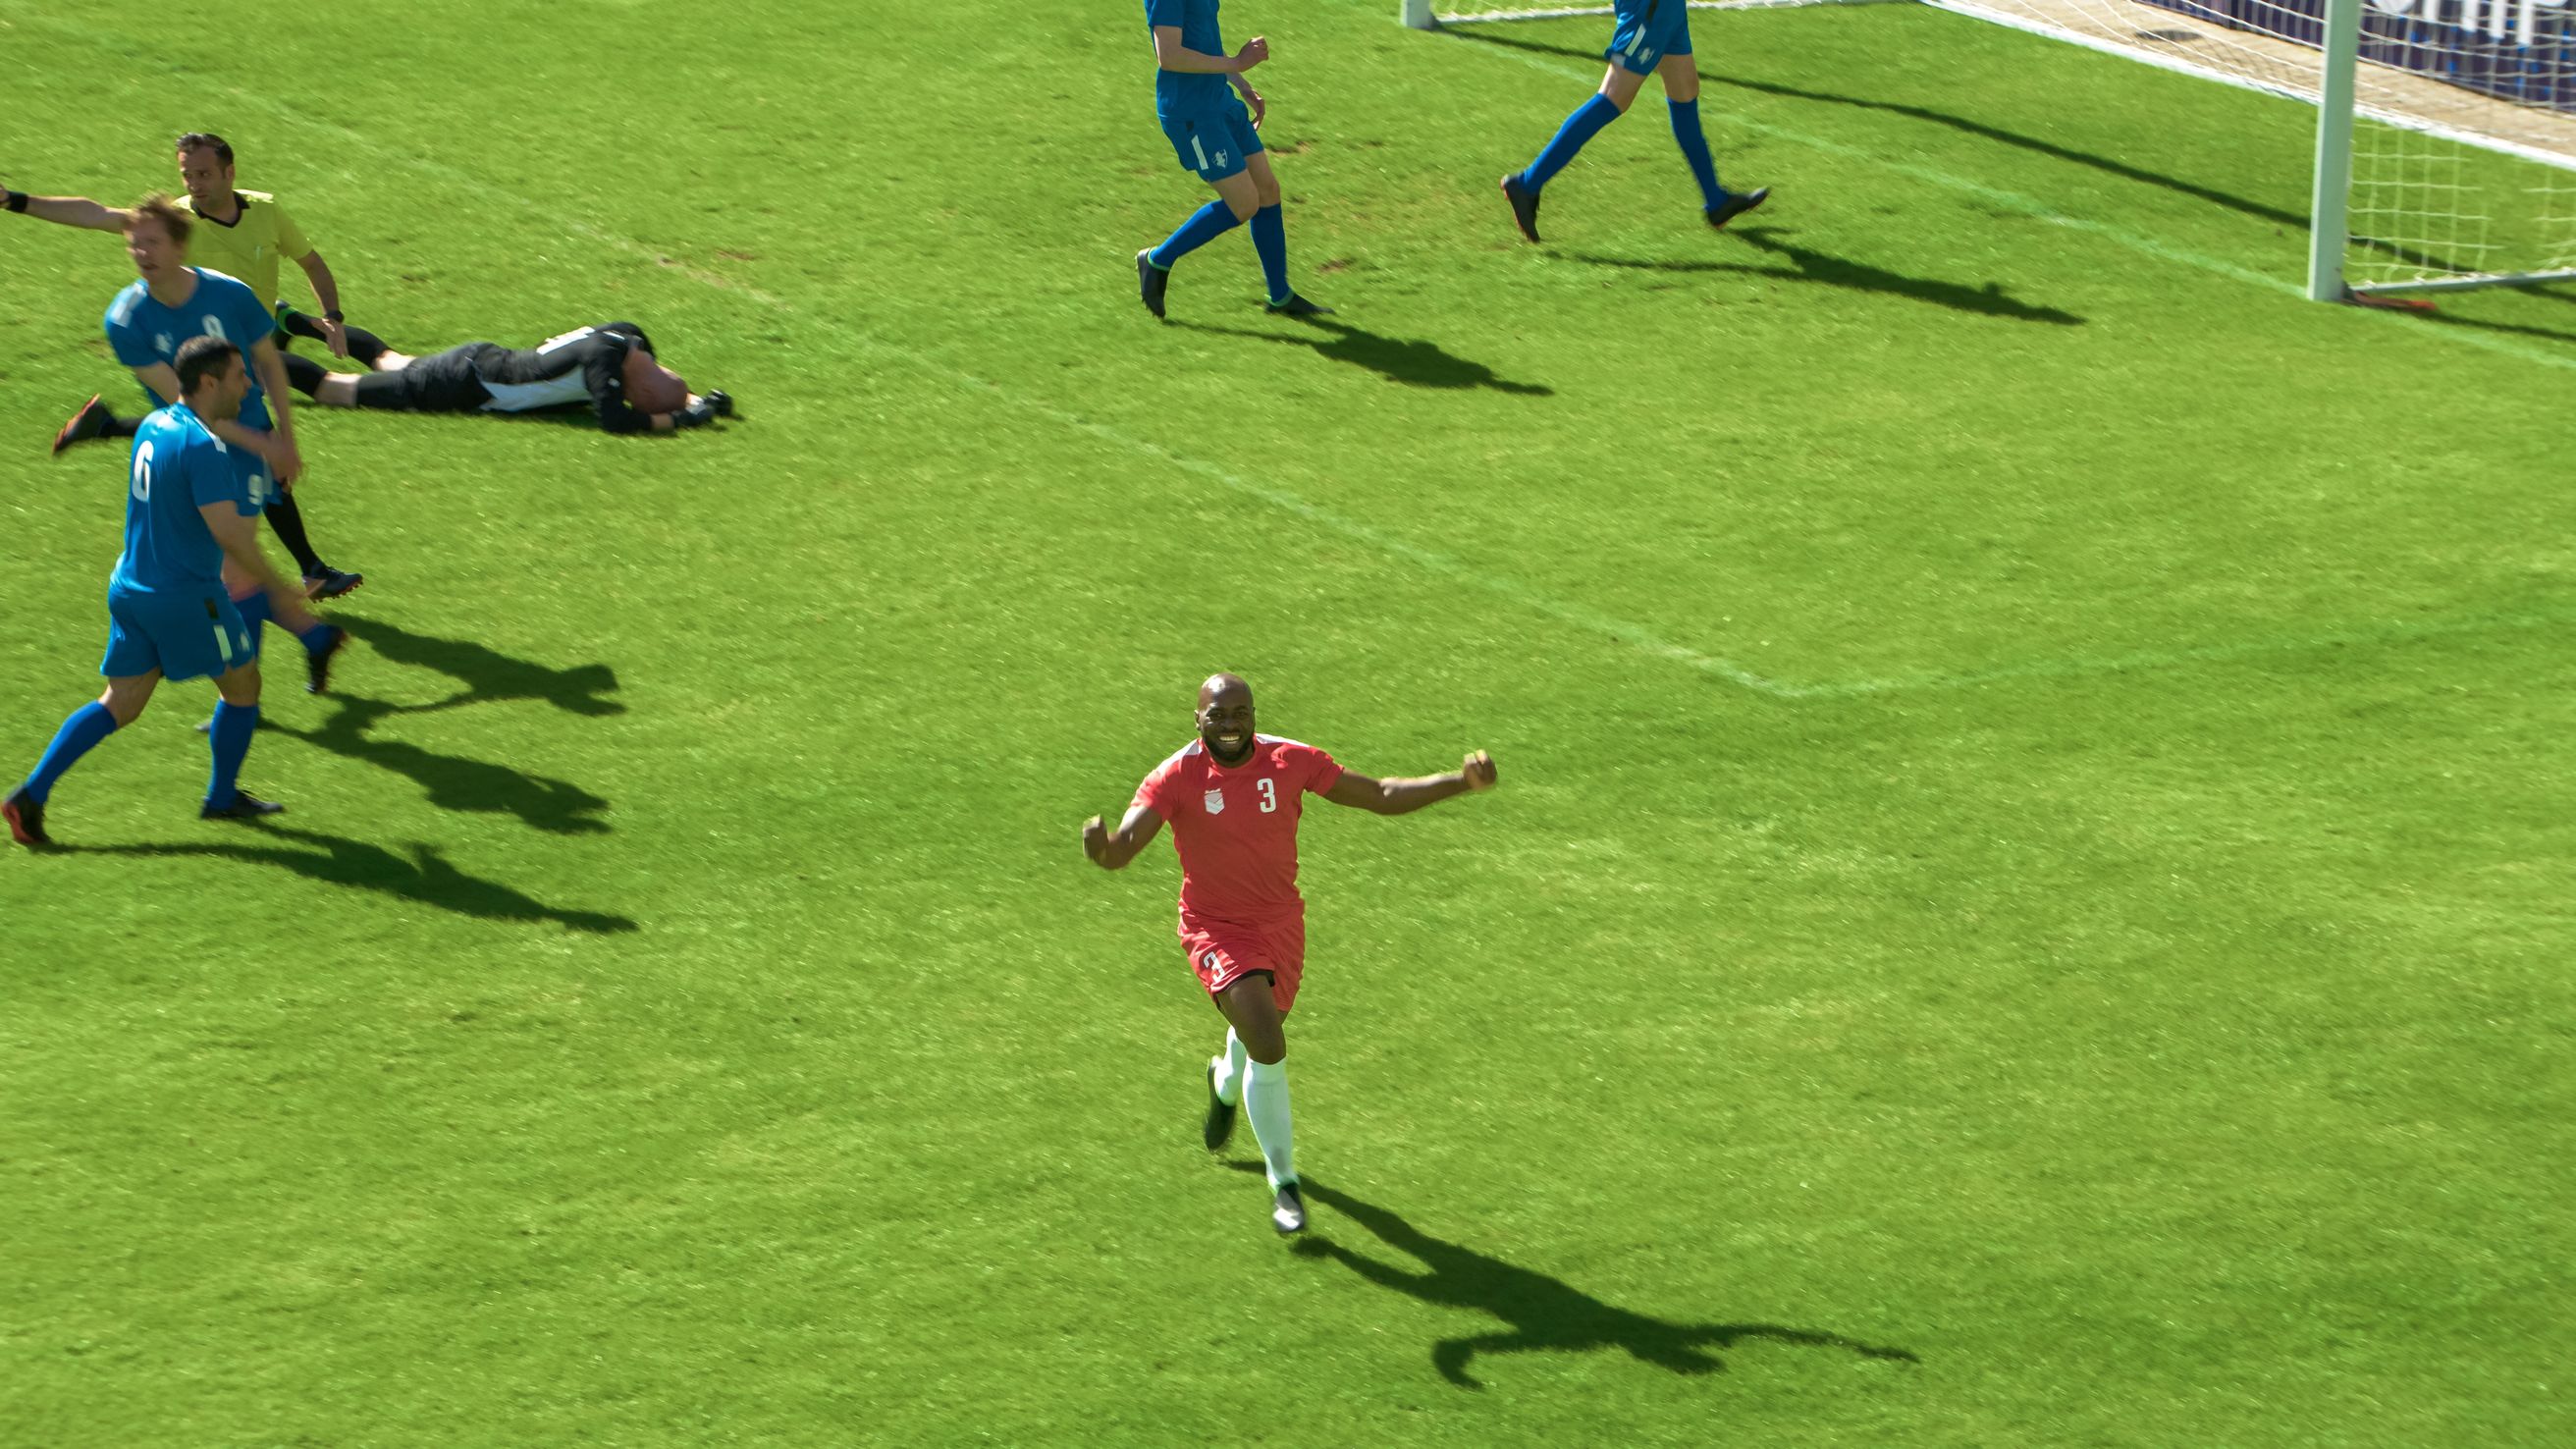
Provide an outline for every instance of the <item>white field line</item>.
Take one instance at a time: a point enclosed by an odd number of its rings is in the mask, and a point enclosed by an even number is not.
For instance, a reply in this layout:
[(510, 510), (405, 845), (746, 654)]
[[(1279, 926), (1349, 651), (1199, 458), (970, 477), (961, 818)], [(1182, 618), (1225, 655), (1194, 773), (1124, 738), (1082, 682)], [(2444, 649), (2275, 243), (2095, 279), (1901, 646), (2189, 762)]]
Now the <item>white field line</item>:
[[(1641, 625), (1553, 596), (1333, 512), (1295, 494), (1059, 408), (864, 331), (837, 317), (830, 322), (837, 334), (933, 377), (1085, 435), (1159, 460), (1442, 576), (1470, 584), (1514, 603), (1659, 658), (1771, 697), (1789, 699), (1850, 697), (1971, 687), (2008, 680), (2122, 672), (2360, 642), (2568, 622), (2552, 618), (2473, 619), (2376, 632), (2344, 633), (2179, 652), (2033, 661), (1984, 671), (1858, 679), (1802, 685), (1768, 678), (1728, 660), (1665, 639)], [(503, 200), (577, 235), (632, 256), (664, 264), (664, 254), (633, 238), (596, 227), (477, 175), (389, 147), (364, 133), (306, 115), (264, 94), (217, 82), (215, 90), (424, 172)], [(1961, 189), (2078, 229), (2094, 230), (2096, 225), (2058, 216), (2035, 202), (1921, 168), (1892, 165), (1859, 150), (1757, 125), (1759, 130)], [(803, 307), (771, 293), (686, 264), (671, 263), (665, 269), (790, 316), (811, 320)], [(2195, 260), (2138, 237), (2140, 248), (2297, 294), (2299, 288), (2210, 260)], [(111, 37), (38, 19), (32, 24), (94, 44)], [(1582, 78), (1582, 73), (1532, 56), (1513, 55), (1536, 66)], [(2100, 227), (2116, 241), (2127, 234)]]

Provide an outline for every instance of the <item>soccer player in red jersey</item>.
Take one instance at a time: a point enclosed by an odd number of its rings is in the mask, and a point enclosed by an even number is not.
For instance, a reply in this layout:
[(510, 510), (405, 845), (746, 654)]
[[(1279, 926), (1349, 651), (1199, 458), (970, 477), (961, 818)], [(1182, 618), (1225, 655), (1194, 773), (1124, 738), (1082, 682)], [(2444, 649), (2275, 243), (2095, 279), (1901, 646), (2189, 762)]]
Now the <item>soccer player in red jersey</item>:
[(1218, 1152), (1230, 1136), (1238, 1104), (1249, 1113), (1274, 1196), (1273, 1225), (1282, 1234), (1303, 1230), (1307, 1218), (1293, 1163), (1284, 1025), (1302, 977), (1304, 904), (1296, 888), (1298, 827), (1304, 793), (1383, 815), (1403, 814), (1457, 794), (1488, 789), (1497, 782), (1496, 766), (1482, 750), (1468, 755), (1458, 773), (1380, 781), (1346, 770), (1325, 751), (1297, 741), (1256, 733), (1251, 687), (1238, 676), (1220, 672), (1199, 688), (1195, 721), (1197, 737), (1148, 774), (1114, 832), (1096, 815), (1083, 825), (1083, 846), (1091, 861), (1110, 871), (1123, 868), (1169, 823), (1183, 868), (1178, 934), (1202, 984), (1229, 1024), (1224, 1055), (1210, 1059), (1205, 1146)]

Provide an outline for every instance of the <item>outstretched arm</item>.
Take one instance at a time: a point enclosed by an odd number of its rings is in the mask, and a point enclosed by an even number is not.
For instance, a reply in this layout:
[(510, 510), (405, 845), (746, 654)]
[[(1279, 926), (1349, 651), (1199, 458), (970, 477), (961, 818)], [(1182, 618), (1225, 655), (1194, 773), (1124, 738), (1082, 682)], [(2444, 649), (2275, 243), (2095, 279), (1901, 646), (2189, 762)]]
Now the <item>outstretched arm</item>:
[(1323, 797), (1335, 804), (1358, 808), (1382, 815), (1401, 815), (1459, 794), (1487, 790), (1497, 783), (1496, 767), (1487, 752), (1478, 751), (1466, 756), (1460, 771), (1435, 776), (1379, 780), (1346, 770)]
[(122, 232), (133, 214), (125, 210), (108, 207), (88, 198), (35, 196), (11, 190), (5, 193), (5, 208), (43, 220), (77, 228), (113, 232)]
[(1092, 817), (1083, 825), (1083, 843), (1086, 855), (1103, 869), (1118, 870), (1126, 865), (1159, 833), (1163, 818), (1149, 806), (1131, 806), (1114, 832), (1107, 828), (1101, 815)]

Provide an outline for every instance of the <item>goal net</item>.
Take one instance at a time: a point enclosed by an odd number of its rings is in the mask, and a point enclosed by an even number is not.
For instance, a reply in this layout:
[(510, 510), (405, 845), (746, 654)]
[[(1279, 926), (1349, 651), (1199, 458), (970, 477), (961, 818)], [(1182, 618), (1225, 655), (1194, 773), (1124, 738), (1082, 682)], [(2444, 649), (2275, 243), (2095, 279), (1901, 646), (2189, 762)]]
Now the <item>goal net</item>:
[[(2576, 0), (1924, 0), (1939, 8), (2319, 107), (2308, 290), (2318, 298), (2576, 278)], [(1462, 0), (1454, 14), (1437, 11), (1431, 0), (1402, 0), (1404, 20), (1418, 26), (1612, 13), (1609, 6), (1498, 5)], [(1692, 10), (1758, 8), (1814, 0), (1701, 0)]]

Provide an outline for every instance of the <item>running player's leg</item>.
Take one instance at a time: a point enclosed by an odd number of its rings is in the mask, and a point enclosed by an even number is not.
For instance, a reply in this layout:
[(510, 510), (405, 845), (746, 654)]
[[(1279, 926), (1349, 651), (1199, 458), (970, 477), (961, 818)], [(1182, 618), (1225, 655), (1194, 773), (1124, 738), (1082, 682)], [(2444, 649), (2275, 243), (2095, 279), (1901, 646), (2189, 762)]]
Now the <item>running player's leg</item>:
[[(52, 843), (43, 819), (53, 786), (69, 768), (105, 738), (140, 716), (162, 674), (155, 667), (135, 675), (110, 675), (103, 695), (69, 714), (28, 776), (0, 802), (0, 813), (16, 842), (34, 848)], [(130, 661), (150, 656), (148, 641), (134, 639), (113, 623), (109, 658), (118, 668), (130, 667)]]
[[(325, 622), (304, 608), (290, 604), (285, 610), (278, 610), (263, 587), (227, 559), (223, 569), (223, 580), (235, 608), (243, 620), (251, 641), (250, 658), (256, 660), (262, 654), (262, 626), (273, 621), (294, 636), (305, 651), (308, 693), (326, 693), (332, 660), (347, 643), (346, 630)], [(358, 575), (345, 575), (353, 589), (363, 580)], [(276, 510), (273, 504), (267, 514), (272, 518)]]
[(1199, 115), (1163, 117), (1162, 126), (1180, 164), (1217, 190), (1217, 199), (1200, 207), (1159, 245), (1136, 254), (1141, 300), (1156, 317), (1164, 316), (1163, 298), (1171, 269), (1183, 257), (1251, 218), (1259, 208), (1258, 191), (1246, 173), (1247, 160), (1223, 112), (1211, 109)]
[(51, 450), (57, 456), (66, 449), (81, 443), (103, 439), (132, 437), (139, 431), (140, 418), (119, 418), (104, 401), (102, 395), (92, 395), (58, 431)]
[(1685, 28), (1674, 49), (1668, 50), (1656, 69), (1666, 93), (1670, 123), (1677, 145), (1684, 155), (1703, 198), (1704, 215), (1712, 226), (1721, 226), (1731, 218), (1767, 199), (1767, 188), (1747, 193), (1731, 193), (1720, 183), (1705, 136), (1698, 109), (1699, 77)]
[(200, 812), (203, 819), (245, 819), (275, 813), (281, 808), (240, 791), (237, 777), (255, 735), (259, 715), (260, 673), (254, 657), (215, 677), (219, 697), (209, 734), (212, 765), (207, 795)]
[(1275, 999), (1275, 978), (1271, 971), (1252, 971), (1239, 975), (1216, 994), (1216, 1002), (1248, 1056), (1242, 1097), (1274, 1189), (1295, 1181), (1289, 1098), (1285, 1065), (1287, 1050), (1283, 1018)]
[(1239, 134), (1250, 146), (1245, 173), (1254, 187), (1256, 208), (1248, 223), (1251, 238), (1263, 272), (1269, 311), (1294, 316), (1328, 315), (1332, 309), (1318, 305), (1298, 294), (1289, 279), (1281, 190), (1266, 155), (1246, 118)]
[(1661, 57), (1659, 38), (1665, 28), (1655, 23), (1656, 7), (1647, 0), (1618, 0), (1613, 43), (1604, 53), (1609, 63), (1599, 90), (1569, 114), (1547, 146), (1523, 170), (1506, 175), (1499, 184), (1513, 211), (1516, 225), (1528, 240), (1537, 242), (1536, 216), (1543, 187), (1596, 135), (1629, 109), (1648, 74), (1653, 74)]
[[(274, 533), (294, 558), (309, 597), (334, 599), (355, 589), (365, 581), (362, 574), (335, 570), (322, 560), (311, 541), (292, 489), (271, 481), (265, 462), (252, 455), (236, 451), (233, 456), (249, 497), (268, 497), (263, 516)], [(231, 564), (225, 564), (228, 576), (233, 573)]]

